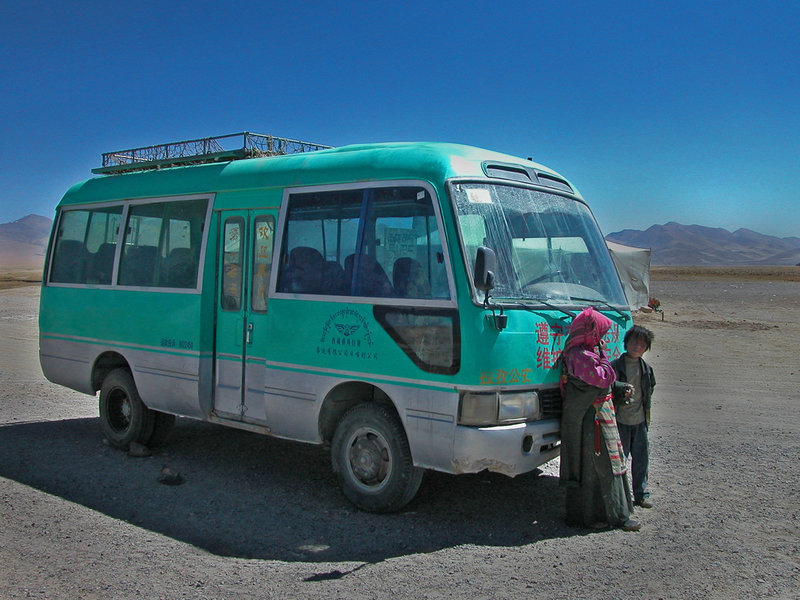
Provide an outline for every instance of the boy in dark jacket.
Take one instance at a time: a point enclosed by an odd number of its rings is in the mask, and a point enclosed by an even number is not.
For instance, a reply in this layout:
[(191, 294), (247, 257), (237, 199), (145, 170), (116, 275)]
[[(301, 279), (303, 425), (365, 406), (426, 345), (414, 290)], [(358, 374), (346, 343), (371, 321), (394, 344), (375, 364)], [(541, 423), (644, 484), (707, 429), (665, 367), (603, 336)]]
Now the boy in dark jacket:
[(656, 383), (653, 370), (642, 358), (643, 353), (650, 349), (654, 336), (651, 331), (641, 326), (636, 325), (627, 332), (624, 338), (624, 345), (626, 352), (612, 363), (619, 382), (630, 383), (624, 396), (614, 396), (617, 423), (624, 452), (626, 457), (630, 456), (634, 501), (635, 505), (644, 508), (652, 508), (647, 487), (649, 456), (648, 428), (650, 420), (651, 396)]

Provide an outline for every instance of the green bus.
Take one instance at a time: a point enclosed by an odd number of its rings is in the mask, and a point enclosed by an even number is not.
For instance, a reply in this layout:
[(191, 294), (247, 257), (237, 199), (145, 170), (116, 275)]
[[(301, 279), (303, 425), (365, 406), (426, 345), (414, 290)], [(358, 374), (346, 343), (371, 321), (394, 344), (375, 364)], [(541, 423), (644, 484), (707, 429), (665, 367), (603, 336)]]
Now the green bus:
[[(242, 147), (228, 152), (204, 143), (195, 154), (176, 153), (172, 145), (108, 154), (99, 175), (69, 188), (57, 208), (45, 266), (40, 305), (40, 363), (48, 380), (99, 398), (100, 426), (112, 447), (162, 444), (178, 415), (331, 448), (332, 465), (346, 497), (364, 511), (398, 511), (415, 496), (426, 468), (457, 475), (488, 470), (513, 476), (530, 471), (559, 455), (561, 405), (558, 360), (572, 316), (587, 306), (595, 306), (615, 322), (608, 339), (611, 355), (619, 356), (622, 336), (632, 317), (620, 281), (592, 212), (572, 184), (554, 171), (526, 159), (462, 145), (438, 143), (380, 143), (331, 148), (302, 144), (287, 151), (288, 140), (244, 133)], [(252, 140), (270, 142), (267, 150), (254, 149)]]

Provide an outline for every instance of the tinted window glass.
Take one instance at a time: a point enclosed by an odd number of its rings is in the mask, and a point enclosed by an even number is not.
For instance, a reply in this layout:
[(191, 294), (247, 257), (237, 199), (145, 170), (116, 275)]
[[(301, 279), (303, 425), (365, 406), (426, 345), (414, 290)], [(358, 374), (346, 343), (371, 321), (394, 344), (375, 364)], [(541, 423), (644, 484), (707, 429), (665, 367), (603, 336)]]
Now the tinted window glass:
[(378, 321), (410, 359), (422, 370), (435, 373), (452, 374), (458, 372), (460, 365), (460, 332), (457, 309), (402, 308), (374, 306), (374, 315)]
[(134, 205), (130, 207), (123, 247), (119, 278), (120, 285), (184, 288), (195, 288), (197, 284), (198, 268), (207, 201), (203, 199)]
[(269, 280), (270, 279), (273, 251), (275, 225), (273, 216), (264, 216), (255, 218), (254, 225), (254, 241), (252, 287), (252, 310), (257, 311), (266, 311)]
[(341, 295), (372, 297), (399, 297), (412, 299), (449, 298), (449, 288), (440, 237), (430, 194), (424, 188), (416, 186), (389, 186), (354, 190), (342, 190), (296, 194), (290, 197), (281, 258), (278, 291), (304, 294)]
[(49, 282), (57, 283), (74, 283), (111, 284), (113, 267), (122, 206), (115, 206), (89, 210), (70, 210), (62, 213), (57, 234)]
[[(622, 306), (627, 304), (620, 282), (601, 234), (588, 208), (578, 200), (525, 188), (508, 185), (460, 184), (451, 187), (457, 211), (458, 222), (470, 271), (474, 269), (477, 246), (486, 246), (494, 250), (497, 260), (492, 296), (497, 299), (541, 301), (549, 303), (572, 304), (585, 301), (600, 301)], [(482, 298), (484, 294), (476, 292), (476, 297)]]
[(220, 305), (224, 310), (239, 310), (241, 306), (242, 289), (243, 255), (242, 241), (244, 230), (244, 221), (238, 217), (226, 219), (224, 227), (222, 280)]

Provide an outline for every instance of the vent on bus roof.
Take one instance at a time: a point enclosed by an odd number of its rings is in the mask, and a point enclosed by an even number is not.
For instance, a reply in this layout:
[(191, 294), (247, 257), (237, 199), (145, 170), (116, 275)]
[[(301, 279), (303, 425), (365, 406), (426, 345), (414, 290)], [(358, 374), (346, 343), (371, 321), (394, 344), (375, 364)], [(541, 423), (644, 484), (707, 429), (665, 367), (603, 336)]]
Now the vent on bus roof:
[(520, 166), (504, 164), (484, 164), (484, 170), (487, 176), (494, 178), (507, 179), (529, 183), (533, 181), (527, 170)]
[(511, 180), (521, 182), (538, 184), (555, 189), (573, 193), (573, 190), (567, 182), (553, 175), (527, 168), (521, 165), (506, 163), (487, 163), (483, 163), (483, 169), (487, 177)]
[(549, 174), (538, 172), (536, 174), (540, 184), (546, 186), (572, 193), (573, 191), (570, 185), (566, 182)]
[(227, 161), (248, 158), (275, 156), (314, 151), (331, 148), (329, 146), (266, 135), (243, 132), (234, 134), (175, 142), (106, 153), (102, 154), (102, 167), (93, 169), (92, 173), (103, 174), (157, 169), (166, 167)]

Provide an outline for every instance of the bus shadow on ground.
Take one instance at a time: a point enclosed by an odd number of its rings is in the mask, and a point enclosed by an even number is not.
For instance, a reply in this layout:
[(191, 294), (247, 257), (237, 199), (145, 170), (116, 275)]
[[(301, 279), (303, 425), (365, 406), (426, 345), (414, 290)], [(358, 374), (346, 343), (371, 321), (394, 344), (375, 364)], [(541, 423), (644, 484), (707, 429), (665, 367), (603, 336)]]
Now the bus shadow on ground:
[[(527, 545), (546, 539), (586, 533), (563, 525), (563, 493), (558, 489), (558, 478), (531, 473), (514, 478), (488, 473), (457, 476), (428, 472), (416, 498), (398, 514), (377, 515), (361, 512), (345, 499), (331, 470), (329, 453), (322, 447), (296, 443), (180, 418), (163, 448), (155, 449), (151, 457), (137, 458), (105, 445), (96, 417), (0, 426), (0, 475), (115, 518), (223, 556), (288, 561), (319, 562), (370, 562), (466, 544), (503, 547)], [(165, 485), (158, 480), (164, 466), (182, 478), (181, 485)]]

